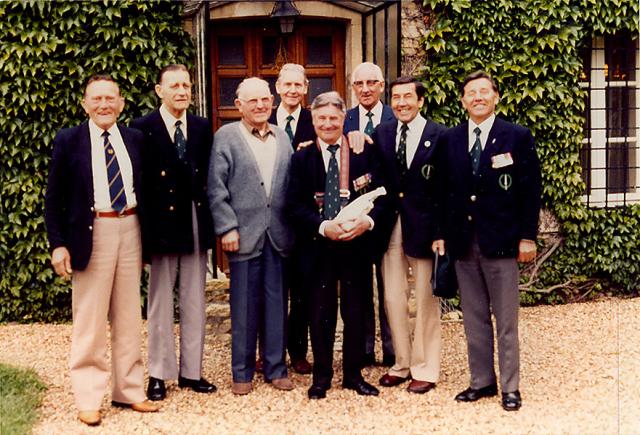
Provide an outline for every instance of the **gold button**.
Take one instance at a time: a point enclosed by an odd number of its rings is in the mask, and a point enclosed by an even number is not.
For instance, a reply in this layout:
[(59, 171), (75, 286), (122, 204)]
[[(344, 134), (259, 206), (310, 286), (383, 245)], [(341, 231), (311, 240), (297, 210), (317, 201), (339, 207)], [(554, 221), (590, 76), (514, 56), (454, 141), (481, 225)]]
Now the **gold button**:
[(164, 171), (161, 171), (160, 175), (164, 177), (166, 174), (167, 173), (163, 170)]
[(173, 193), (173, 189), (171, 189), (170, 188), (169, 193)]
[(93, 230), (93, 228), (91, 225), (88, 227), (91, 232)]
[(174, 206), (170, 206), (169, 209), (171, 211), (175, 210), (174, 209)]
[(109, 148), (107, 151), (107, 153), (111, 155), (112, 154), (114, 153), (113, 149)]
[(477, 201), (476, 200), (476, 195), (471, 195), (470, 200), (473, 202)]
[(473, 220), (472, 216), (469, 215), (468, 217), (468, 221), (472, 221)]
[(400, 198), (403, 198), (404, 197), (404, 193), (402, 192), (400, 192), (399, 195)]

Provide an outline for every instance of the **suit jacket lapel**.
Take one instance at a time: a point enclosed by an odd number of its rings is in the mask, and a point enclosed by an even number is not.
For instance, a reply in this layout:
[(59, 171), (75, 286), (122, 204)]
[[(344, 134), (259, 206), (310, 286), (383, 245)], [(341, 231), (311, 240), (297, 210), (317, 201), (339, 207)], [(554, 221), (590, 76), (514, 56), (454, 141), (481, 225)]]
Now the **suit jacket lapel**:
[(78, 142), (78, 155), (81, 160), (79, 167), (81, 174), (80, 174), (83, 180), (81, 183), (87, 187), (89, 197), (93, 200), (94, 196), (92, 159), (92, 149), (88, 121), (85, 121), (81, 127)]
[(491, 166), (491, 156), (496, 155), (504, 142), (500, 139), (504, 132), (504, 125), (502, 120), (496, 117), (487, 139), (485, 146), (481, 155), (480, 164), (480, 171)]
[(411, 163), (409, 170), (416, 170), (420, 171), (423, 163), (431, 153), (433, 149), (437, 138), (436, 135), (437, 131), (433, 121), (428, 120), (423, 130), (414, 156)]

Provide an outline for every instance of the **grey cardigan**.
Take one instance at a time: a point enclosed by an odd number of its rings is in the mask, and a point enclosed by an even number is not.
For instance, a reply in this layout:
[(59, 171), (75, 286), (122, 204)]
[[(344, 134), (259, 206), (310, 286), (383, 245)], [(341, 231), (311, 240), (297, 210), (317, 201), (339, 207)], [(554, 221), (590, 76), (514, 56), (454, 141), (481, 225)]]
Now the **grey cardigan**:
[(245, 127), (239, 121), (222, 126), (217, 131), (214, 136), (208, 176), (208, 196), (216, 235), (221, 236), (236, 228), (240, 236), (239, 251), (227, 254), (229, 261), (244, 261), (261, 255), (265, 235), (268, 236), (275, 250), (286, 257), (293, 246), (293, 232), (286, 220), (284, 208), (292, 150), (287, 134), (275, 125), (271, 125), (276, 137), (276, 157), (270, 196), (266, 194), (260, 172), (254, 156), (240, 129)]

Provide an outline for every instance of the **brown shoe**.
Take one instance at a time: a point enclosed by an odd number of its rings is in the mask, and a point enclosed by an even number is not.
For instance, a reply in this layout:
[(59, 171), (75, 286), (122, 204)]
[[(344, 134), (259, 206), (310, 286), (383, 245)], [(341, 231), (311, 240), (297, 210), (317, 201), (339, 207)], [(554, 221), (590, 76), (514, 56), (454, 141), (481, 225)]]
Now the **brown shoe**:
[(388, 387), (393, 387), (401, 384), (409, 380), (410, 376), (405, 377), (401, 377), (389, 374), (385, 374), (380, 378), (379, 383), (381, 386)]
[(80, 411), (78, 414), (78, 419), (83, 423), (90, 426), (96, 426), (100, 424), (101, 420), (101, 416), (99, 411)]
[(431, 382), (417, 380), (413, 379), (407, 388), (407, 391), (418, 394), (423, 394), (431, 390), (431, 389), (435, 388), (435, 384)]
[(130, 404), (116, 401), (112, 401), (112, 406), (116, 407), (125, 408), (129, 408), (135, 411), (140, 412), (156, 412), (159, 410), (159, 406), (155, 404), (149, 400), (143, 400), (145, 401)]
[(285, 378), (279, 378), (271, 380), (272, 385), (278, 390), (289, 391), (294, 389), (294, 387), (293, 382), (287, 377), (283, 377)]
[(251, 392), (252, 390), (252, 382), (233, 382), (232, 387), (232, 392), (237, 395), (245, 395)]
[(312, 367), (310, 363), (305, 359), (307, 358), (304, 358), (300, 359), (296, 359), (291, 361), (291, 366), (293, 370), (297, 373), (302, 374), (304, 375), (309, 374), (312, 372)]

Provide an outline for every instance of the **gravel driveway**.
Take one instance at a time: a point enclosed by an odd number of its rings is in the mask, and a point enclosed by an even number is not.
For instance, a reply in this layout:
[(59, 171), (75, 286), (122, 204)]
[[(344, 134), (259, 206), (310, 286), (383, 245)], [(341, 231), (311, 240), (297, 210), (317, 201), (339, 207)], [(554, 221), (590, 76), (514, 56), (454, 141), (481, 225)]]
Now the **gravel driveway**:
[[(70, 325), (0, 325), (0, 361), (20, 366), (33, 367), (49, 387), (45, 396), (40, 419), (34, 429), (35, 434), (93, 433), (183, 434), (226, 433), (288, 434), (301, 433), (351, 433), (402, 434), (406, 433), (487, 434), (640, 434), (640, 299), (610, 299), (599, 302), (549, 307), (525, 308), (521, 310), (521, 389), (524, 405), (518, 413), (503, 412), (498, 398), (484, 399), (474, 404), (460, 404), (453, 401), (454, 395), (469, 385), (462, 323), (443, 323), (443, 347), (441, 379), (436, 389), (424, 395), (409, 394), (401, 387), (382, 389), (378, 398), (364, 398), (340, 388), (340, 375), (336, 376), (326, 400), (310, 402), (305, 396), (311, 377), (291, 374), (297, 389), (289, 393), (277, 391), (258, 378), (254, 392), (247, 396), (237, 397), (230, 392), (230, 357), (228, 343), (210, 336), (205, 352), (205, 377), (218, 385), (218, 392), (208, 396), (179, 390), (174, 382), (169, 384), (168, 397), (159, 413), (144, 415), (108, 406), (106, 397), (102, 425), (92, 429), (77, 422), (67, 369)], [(365, 378), (374, 384), (384, 373), (383, 367), (364, 370)]]

